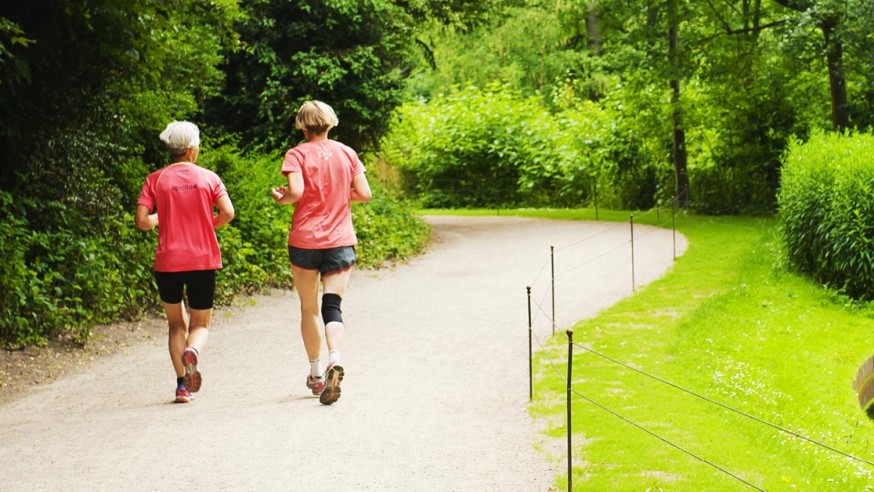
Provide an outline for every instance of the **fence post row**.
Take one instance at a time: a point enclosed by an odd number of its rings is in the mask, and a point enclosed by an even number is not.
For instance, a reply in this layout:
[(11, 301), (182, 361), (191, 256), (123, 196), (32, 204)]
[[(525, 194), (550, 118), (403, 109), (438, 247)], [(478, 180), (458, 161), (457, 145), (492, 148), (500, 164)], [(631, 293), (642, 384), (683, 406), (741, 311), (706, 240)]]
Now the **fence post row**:
[[(573, 491), (573, 483), (572, 424), (572, 377), (573, 355), (573, 328), (568, 328), (566, 332), (568, 340), (568, 354), (566, 396), (567, 460), (567, 491)], [(529, 370), (529, 401), (533, 401), (533, 331), (531, 286), (527, 286), (528, 334)], [(556, 298), (555, 281), (554, 245), (550, 247), (552, 310), (552, 332), (554, 336), (556, 329), (555, 302)], [(629, 217), (630, 230), (632, 291), (636, 291), (634, 239), (634, 216), (632, 213)], [(676, 261), (676, 210), (677, 196), (671, 199), (671, 212), (673, 236), (673, 256)], [(598, 220), (597, 191), (595, 195), (596, 220)]]

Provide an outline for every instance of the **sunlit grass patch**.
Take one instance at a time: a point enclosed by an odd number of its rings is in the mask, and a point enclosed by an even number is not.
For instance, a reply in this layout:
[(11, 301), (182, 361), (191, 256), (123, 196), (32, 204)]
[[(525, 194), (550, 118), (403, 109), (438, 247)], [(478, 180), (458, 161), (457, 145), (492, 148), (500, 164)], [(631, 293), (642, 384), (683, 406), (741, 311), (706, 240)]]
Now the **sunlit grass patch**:
[[(573, 376), (574, 482), (578, 490), (638, 491), (642, 490), (729, 491), (750, 489), (831, 491), (874, 490), (873, 467), (826, 448), (830, 447), (868, 461), (874, 461), (874, 425), (859, 408), (851, 386), (858, 366), (874, 351), (874, 322), (870, 305), (854, 303), (786, 270), (775, 220), (753, 218), (714, 218), (689, 216), (677, 227), (689, 239), (689, 248), (665, 276), (589, 320), (583, 320), (574, 327), (574, 340), (586, 347), (699, 395), (690, 394), (575, 347)], [(546, 434), (564, 440), (566, 429), (557, 423), (565, 417), (566, 335), (558, 333), (536, 357), (535, 399), (531, 406), (532, 415), (549, 423)], [(580, 212), (550, 211), (544, 215), (553, 218), (591, 218)], [(818, 442), (811, 442), (770, 426), (767, 422)], [(566, 474), (557, 476), (557, 487), (565, 488)], [(683, 451), (636, 427), (628, 420), (657, 435)], [(592, 399), (620, 416), (613, 415), (587, 400)]]

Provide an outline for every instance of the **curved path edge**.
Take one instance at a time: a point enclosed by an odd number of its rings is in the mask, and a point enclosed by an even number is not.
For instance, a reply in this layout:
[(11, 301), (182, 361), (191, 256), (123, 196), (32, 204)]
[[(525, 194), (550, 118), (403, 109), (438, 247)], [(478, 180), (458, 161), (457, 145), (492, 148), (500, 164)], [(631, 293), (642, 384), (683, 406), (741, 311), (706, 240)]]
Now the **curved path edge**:
[[(528, 337), (526, 287), (531, 285), (536, 302), (543, 304), (549, 282), (549, 246), (555, 246), (556, 323), (561, 328), (593, 315), (631, 293), (631, 266), (627, 224), (502, 217), (426, 216), (434, 234), (427, 253), (405, 264), (374, 271), (355, 271), (342, 305), (347, 327), (343, 397), (333, 406), (321, 406), (303, 385), (308, 367), (299, 334), (296, 295), (291, 291), (253, 297), (250, 307), (219, 317), (200, 362), (205, 384), (193, 404), (172, 405), (173, 375), (165, 353), (166, 340), (161, 337), (95, 363), (89, 370), (61, 378), (0, 407), (0, 490), (298, 490), (317, 488), (350, 491), (521, 491), (552, 490), (561, 465), (548, 456), (551, 444), (528, 413)], [(672, 263), (674, 246), (671, 230), (635, 226), (635, 277), (638, 287), (663, 275)], [(551, 324), (544, 310), (537, 311), (535, 329), (541, 337), (548, 337)], [(678, 254), (685, 250), (685, 239), (678, 235)]]

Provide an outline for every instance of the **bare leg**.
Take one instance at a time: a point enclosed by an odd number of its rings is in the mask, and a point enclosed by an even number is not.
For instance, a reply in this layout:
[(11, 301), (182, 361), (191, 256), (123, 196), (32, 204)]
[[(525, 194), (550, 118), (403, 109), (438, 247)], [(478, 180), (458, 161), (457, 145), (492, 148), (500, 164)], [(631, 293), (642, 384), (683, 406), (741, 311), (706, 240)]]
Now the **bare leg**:
[[(330, 405), (337, 401), (341, 395), (340, 383), (344, 378), (345, 370), (340, 363), (339, 356), (339, 351), (342, 345), (344, 336), (344, 323), (339, 321), (332, 321), (325, 325), (326, 338), (330, 357), (329, 367), (326, 374), (325, 388), (319, 396), (320, 404)], [(351, 275), (352, 267), (344, 270), (330, 273), (323, 277), (324, 290), (325, 294), (334, 294), (342, 298), (345, 293), (346, 286)]]
[[(328, 274), (323, 277), (324, 289), (324, 293), (336, 294), (342, 298), (345, 294), (345, 290), (353, 268), (351, 267), (346, 269)], [(342, 346), (344, 335), (344, 324), (341, 322), (329, 322), (325, 327), (326, 339), (328, 350), (340, 350)]]
[(197, 309), (190, 309), (190, 317), (189, 330), (187, 340), (187, 347), (194, 348), (198, 353), (202, 353), (208, 338), (209, 329), (211, 318), (212, 309), (199, 310)]
[(178, 378), (184, 376), (184, 368), (181, 361), (181, 357), (182, 353), (187, 346), (187, 336), (189, 319), (183, 303), (172, 304), (164, 303), (164, 310), (168, 323), (168, 346), (173, 366)]
[(301, 333), (307, 355), (310, 360), (318, 359), (320, 355), (322, 339), (319, 321), (320, 313), (318, 295), (320, 274), (318, 270), (305, 269), (292, 265), (292, 271), (295, 287), (300, 299), (301, 321)]

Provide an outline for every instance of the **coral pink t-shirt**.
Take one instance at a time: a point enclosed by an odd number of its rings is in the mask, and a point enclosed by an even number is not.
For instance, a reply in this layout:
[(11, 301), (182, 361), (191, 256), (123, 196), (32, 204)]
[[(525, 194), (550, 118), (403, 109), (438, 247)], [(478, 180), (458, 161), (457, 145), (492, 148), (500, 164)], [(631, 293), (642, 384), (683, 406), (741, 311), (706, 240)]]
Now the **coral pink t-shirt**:
[(218, 269), (222, 267), (222, 259), (213, 224), (213, 209), (219, 198), (228, 194), (226, 189), (218, 175), (211, 171), (190, 163), (176, 163), (168, 166), (149, 175), (143, 186), (137, 204), (145, 206), (151, 211), (157, 209), (159, 221), (158, 232), (158, 245), (156, 249), (154, 270), (161, 272), (174, 272)]
[(304, 183), (304, 190), (302, 196), (295, 204), (288, 240), (288, 245), (306, 249), (324, 249), (356, 245), (357, 240), (353, 227), (351, 212), (351, 190), (353, 178), (366, 170), (354, 150), (339, 142), (332, 140), (308, 141), (286, 152), (281, 171), (283, 175), (293, 172), (301, 172)]

